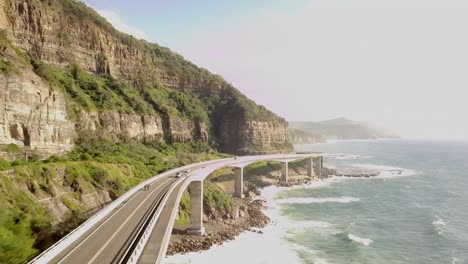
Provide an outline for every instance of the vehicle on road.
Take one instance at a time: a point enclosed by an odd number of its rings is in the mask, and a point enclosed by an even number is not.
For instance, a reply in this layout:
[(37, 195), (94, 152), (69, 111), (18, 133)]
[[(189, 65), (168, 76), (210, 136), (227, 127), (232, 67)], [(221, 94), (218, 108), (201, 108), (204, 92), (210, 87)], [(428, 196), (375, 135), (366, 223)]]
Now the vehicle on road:
[(181, 172), (177, 172), (175, 176), (176, 178), (180, 178), (182, 175), (182, 173)]
[(184, 170), (185, 173), (189, 173), (191, 170), (192, 169), (188, 169)]

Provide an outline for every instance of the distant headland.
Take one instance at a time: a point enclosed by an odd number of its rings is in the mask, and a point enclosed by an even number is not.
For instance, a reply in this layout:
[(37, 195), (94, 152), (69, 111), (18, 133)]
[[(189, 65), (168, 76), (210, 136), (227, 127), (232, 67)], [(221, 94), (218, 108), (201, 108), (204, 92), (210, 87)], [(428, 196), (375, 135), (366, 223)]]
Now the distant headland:
[(321, 143), (328, 140), (353, 139), (368, 139), (391, 138), (399, 138), (400, 136), (396, 133), (383, 128), (378, 127), (372, 124), (350, 120), (341, 116), (340, 118), (316, 122), (311, 121), (295, 122), (289, 122), (289, 133), (290, 141), (294, 144)]

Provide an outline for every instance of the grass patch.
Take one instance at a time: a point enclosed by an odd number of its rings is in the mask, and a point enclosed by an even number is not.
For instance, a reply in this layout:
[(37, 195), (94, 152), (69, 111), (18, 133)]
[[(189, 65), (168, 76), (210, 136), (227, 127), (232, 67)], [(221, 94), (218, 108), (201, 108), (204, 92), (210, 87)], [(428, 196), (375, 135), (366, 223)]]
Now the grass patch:
[(21, 152), (21, 148), (17, 145), (12, 143), (10, 144), (4, 145), (0, 145), (0, 151), (4, 151), (10, 153), (17, 153)]
[(0, 171), (3, 171), (11, 169), (11, 164), (7, 161), (0, 157)]
[(176, 224), (181, 225), (189, 225), (190, 223), (190, 197), (188, 192), (184, 192), (181, 198), (180, 204), (179, 205), (178, 218), (176, 222)]
[(226, 194), (222, 189), (215, 184), (208, 181), (204, 181), (203, 197), (204, 203), (204, 208), (208, 209), (212, 208), (223, 211), (227, 213), (231, 213), (233, 209), (234, 203), (231, 197)]

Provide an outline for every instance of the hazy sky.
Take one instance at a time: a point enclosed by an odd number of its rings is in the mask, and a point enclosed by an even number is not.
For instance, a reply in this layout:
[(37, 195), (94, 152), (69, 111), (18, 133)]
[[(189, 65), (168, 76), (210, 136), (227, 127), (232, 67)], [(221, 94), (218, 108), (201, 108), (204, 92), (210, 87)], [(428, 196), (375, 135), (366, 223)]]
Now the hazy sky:
[(175, 0), (154, 1), (132, 0), (85, 0), (89, 5), (97, 10), (119, 29), (168, 47), (201, 66), (221, 75), (251, 98), (289, 120), (322, 120), (343, 116), (356, 120), (370, 122), (393, 129), (406, 137), (468, 139), (468, 13), (468, 1), (460, 0), (302, 0), (295, 1), (263, 0), (222, 1), (212, 0), (185, 1)]

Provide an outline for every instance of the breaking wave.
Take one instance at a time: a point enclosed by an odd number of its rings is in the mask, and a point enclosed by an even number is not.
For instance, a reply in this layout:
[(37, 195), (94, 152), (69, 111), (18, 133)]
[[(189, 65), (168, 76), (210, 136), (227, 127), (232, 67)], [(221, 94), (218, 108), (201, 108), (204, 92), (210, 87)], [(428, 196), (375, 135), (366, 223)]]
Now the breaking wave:
[(348, 235), (347, 237), (351, 240), (357, 242), (366, 246), (369, 246), (373, 241), (373, 240), (366, 238), (362, 238), (352, 234), (353, 233), (348, 233)]
[(280, 199), (276, 201), (276, 203), (281, 204), (303, 204), (324, 203), (328, 202), (341, 203), (348, 203), (355, 202), (360, 200), (359, 198), (353, 197), (341, 196), (343, 197), (336, 197), (316, 198), (311, 197), (301, 198), (292, 198)]

